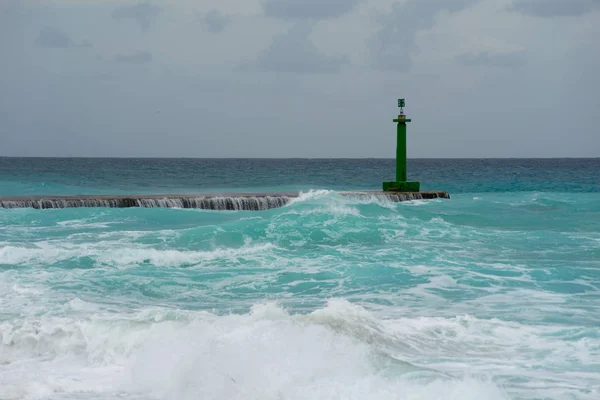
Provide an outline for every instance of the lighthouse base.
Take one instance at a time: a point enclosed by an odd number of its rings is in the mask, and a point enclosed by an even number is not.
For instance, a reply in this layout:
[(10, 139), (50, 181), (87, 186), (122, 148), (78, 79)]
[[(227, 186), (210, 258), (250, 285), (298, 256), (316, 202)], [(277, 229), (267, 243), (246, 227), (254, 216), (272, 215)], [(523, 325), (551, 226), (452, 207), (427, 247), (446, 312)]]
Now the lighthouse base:
[(420, 192), (420, 182), (383, 182), (383, 191), (388, 192)]

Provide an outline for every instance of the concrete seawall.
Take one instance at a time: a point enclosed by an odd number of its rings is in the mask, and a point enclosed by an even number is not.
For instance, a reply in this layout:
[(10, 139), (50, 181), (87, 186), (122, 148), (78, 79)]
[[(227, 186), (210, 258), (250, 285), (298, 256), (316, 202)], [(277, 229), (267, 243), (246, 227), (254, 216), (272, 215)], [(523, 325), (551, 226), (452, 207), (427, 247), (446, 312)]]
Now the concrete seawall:
[[(0, 208), (22, 208), (51, 209), (89, 207), (124, 208), (134, 207), (149, 208), (187, 208), (213, 210), (250, 210), (257, 211), (283, 207), (299, 196), (299, 192), (275, 192), (271, 193), (188, 194), (144, 195), (93, 195), (71, 196), (30, 196), (0, 197)], [(448, 193), (441, 191), (435, 191), (412, 193), (405, 193), (374, 191), (347, 191), (337, 193), (343, 196), (357, 198), (371, 198), (375, 200), (385, 200), (395, 202), (443, 198), (450, 198)]]

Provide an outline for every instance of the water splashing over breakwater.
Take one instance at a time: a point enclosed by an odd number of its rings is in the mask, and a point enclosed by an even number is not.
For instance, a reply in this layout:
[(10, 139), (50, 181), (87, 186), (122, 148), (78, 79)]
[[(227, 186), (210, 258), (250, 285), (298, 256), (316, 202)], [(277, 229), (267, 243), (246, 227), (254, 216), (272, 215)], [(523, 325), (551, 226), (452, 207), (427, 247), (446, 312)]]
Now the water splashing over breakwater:
[[(52, 209), (90, 207), (121, 208), (139, 207), (144, 208), (184, 208), (214, 210), (242, 210), (257, 211), (283, 207), (288, 204), (294, 199), (301, 197), (301, 193), (292, 193), (225, 194), (171, 195), (156, 195), (88, 196), (51, 196), (29, 197), (0, 197), (0, 208), (21, 208)], [(391, 193), (372, 191), (362, 192), (336, 192), (343, 196), (395, 202), (441, 198), (450, 198), (447, 192)]]

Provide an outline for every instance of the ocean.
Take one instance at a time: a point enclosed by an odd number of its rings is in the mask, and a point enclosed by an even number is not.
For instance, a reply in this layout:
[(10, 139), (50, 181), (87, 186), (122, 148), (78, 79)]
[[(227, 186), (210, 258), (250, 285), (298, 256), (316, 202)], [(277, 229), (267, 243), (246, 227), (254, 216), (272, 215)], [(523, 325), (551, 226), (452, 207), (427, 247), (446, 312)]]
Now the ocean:
[(84, 159), (0, 158), (0, 196), (295, 191), (303, 193), (284, 207), (263, 211), (220, 211), (155, 208), (0, 209), (0, 399), (102, 400), (113, 399), (199, 400), (204, 399), (319, 399), (494, 400), (507, 399), (600, 400), (600, 159), (409, 160), (409, 179), (421, 181), (422, 190), (447, 190), (452, 198), (394, 203), (383, 200), (343, 198), (335, 191), (376, 189), (394, 177), (394, 160), (294, 159), (287, 160), (147, 159)]

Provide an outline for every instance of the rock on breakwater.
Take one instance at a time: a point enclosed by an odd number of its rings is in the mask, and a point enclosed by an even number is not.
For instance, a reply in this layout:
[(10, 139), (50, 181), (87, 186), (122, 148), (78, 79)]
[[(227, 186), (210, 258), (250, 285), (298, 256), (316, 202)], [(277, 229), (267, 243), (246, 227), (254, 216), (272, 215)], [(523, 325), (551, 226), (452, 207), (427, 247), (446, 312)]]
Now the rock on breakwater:
[[(0, 197), (0, 208), (24, 208), (47, 209), (90, 207), (119, 208), (139, 207), (144, 208), (185, 208), (215, 210), (246, 210), (257, 211), (283, 207), (301, 195), (297, 192), (276, 192), (274, 193), (252, 193), (165, 195), (89, 195), (79, 196), (42, 196), (28, 197), (24, 196)], [(410, 193), (402, 193), (374, 191), (353, 191), (351, 192), (337, 192), (341, 195), (347, 197), (380, 199), (395, 202), (441, 198), (449, 198), (448, 193), (441, 191)]]

